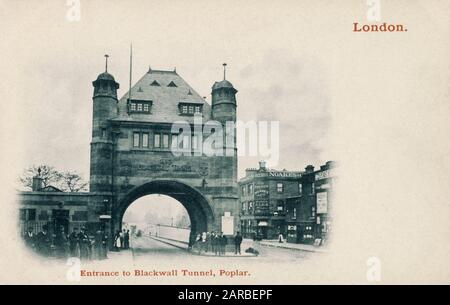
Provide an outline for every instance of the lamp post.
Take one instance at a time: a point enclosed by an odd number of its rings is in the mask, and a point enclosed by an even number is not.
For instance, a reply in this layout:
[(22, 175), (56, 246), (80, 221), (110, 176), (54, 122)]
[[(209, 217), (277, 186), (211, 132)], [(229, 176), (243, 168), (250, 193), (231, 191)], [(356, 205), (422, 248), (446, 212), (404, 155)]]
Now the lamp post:
[(108, 199), (104, 199), (103, 202), (103, 212), (100, 216), (99, 214), (99, 220), (101, 224), (101, 230), (104, 237), (106, 244), (109, 242), (107, 242), (108, 236), (107, 237), (108, 226), (109, 228), (108, 223), (110, 223), (111, 219), (111, 215), (109, 213), (109, 204), (110, 200)]

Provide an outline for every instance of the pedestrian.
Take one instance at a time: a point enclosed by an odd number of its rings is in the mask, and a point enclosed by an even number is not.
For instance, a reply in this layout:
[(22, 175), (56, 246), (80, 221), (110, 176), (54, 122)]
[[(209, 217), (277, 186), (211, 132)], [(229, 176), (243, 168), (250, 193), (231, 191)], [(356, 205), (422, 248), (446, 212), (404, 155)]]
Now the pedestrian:
[(79, 257), (79, 251), (78, 228), (74, 228), (72, 232), (69, 236), (69, 255), (72, 257)]
[(225, 235), (224, 235), (222, 231), (220, 234), (219, 242), (220, 246), (220, 253), (221, 255), (225, 255), (226, 251), (227, 239)]
[(80, 259), (83, 260), (87, 260), (90, 258), (91, 254), (91, 242), (85, 227), (82, 227), (79, 234), (78, 235), (79, 246), (80, 252)]
[(206, 248), (205, 252), (208, 252), (211, 248), (211, 232), (208, 231), (206, 235)]
[(129, 230), (126, 230), (125, 234), (124, 232), (124, 247), (125, 249), (129, 249), (129, 241), (130, 237)]
[(280, 231), (279, 233), (278, 240), (279, 243), (283, 243), (283, 235)]
[(218, 237), (216, 233), (217, 232), (212, 232), (211, 238), (212, 252), (216, 255), (218, 255), (218, 248), (219, 250), (218, 243)]
[(197, 234), (196, 240), (195, 243), (195, 247), (197, 250), (199, 254), (201, 251), (201, 244), (202, 236), (201, 234)]
[(203, 232), (201, 236), (201, 250), (207, 252), (207, 247), (206, 249), (207, 245), (206, 243), (207, 233), (205, 232)]
[(108, 237), (105, 232), (102, 231), (102, 254), (101, 259), (105, 259), (107, 258), (108, 246)]
[(68, 256), (69, 248), (69, 244), (68, 239), (63, 226), (62, 225), (56, 233), (54, 241), (56, 256), (59, 258), (65, 258)]
[(51, 240), (50, 235), (48, 231), (48, 226), (43, 224), (41, 232), (38, 233), (36, 237), (36, 248), (38, 252), (42, 255), (47, 256), (51, 255)]
[(124, 241), (125, 231), (127, 230), (123, 229), (124, 230), (119, 233), (120, 237), (121, 248), (124, 249), (125, 249), (125, 245)]
[(25, 232), (24, 239), (25, 243), (29, 248), (34, 249), (35, 247), (35, 234), (33, 233), (33, 229), (30, 227), (26, 233)]
[(121, 245), (120, 231), (118, 230), (116, 233), (115, 237), (114, 238), (114, 249), (115, 251), (119, 251), (121, 247), (122, 243)]
[(237, 231), (237, 233), (234, 239), (235, 249), (235, 254), (239, 254), (240, 256), (241, 252), (241, 244), (243, 239), (242, 236), (241, 236), (239, 231)]

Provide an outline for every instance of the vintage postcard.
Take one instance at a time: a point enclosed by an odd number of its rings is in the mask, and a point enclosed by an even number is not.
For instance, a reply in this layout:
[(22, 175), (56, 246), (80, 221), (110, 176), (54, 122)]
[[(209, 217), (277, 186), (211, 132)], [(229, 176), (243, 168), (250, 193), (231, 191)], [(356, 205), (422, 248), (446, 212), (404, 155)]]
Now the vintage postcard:
[[(187, 284), (218, 285), (283, 284), (450, 284), (450, 37), (448, 1), (400, 0), (297, 1), (233, 0), (224, 1), (62, 0), (25, 1), (1, 0), (0, 7), (2, 94), (0, 129), (1, 145), (0, 284)], [(179, 298), (191, 298), (188, 291)]]

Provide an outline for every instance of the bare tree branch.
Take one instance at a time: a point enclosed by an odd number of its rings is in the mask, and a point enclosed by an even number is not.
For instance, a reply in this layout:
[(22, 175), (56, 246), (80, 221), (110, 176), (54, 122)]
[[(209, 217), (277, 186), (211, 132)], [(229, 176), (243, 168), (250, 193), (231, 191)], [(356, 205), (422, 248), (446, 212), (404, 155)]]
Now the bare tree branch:
[(87, 191), (87, 187), (88, 183), (84, 181), (84, 180), (77, 172), (73, 171), (65, 171), (67, 172), (60, 173), (58, 174), (60, 182), (61, 189), (64, 191), (70, 192), (74, 192)]
[(38, 166), (33, 165), (25, 170), (21, 177), (19, 177), (19, 181), (25, 188), (32, 189), (33, 182), (33, 178), (39, 174), (39, 169), (41, 170), (40, 175), (44, 188), (50, 185), (54, 186), (66, 192), (74, 192), (87, 191), (88, 182), (84, 181), (81, 175), (74, 171), (69, 171), (61, 172), (57, 171), (54, 167), (48, 165), (44, 165)]
[(58, 171), (54, 169), (54, 167), (48, 165), (44, 165), (36, 166), (34, 165), (26, 169), (25, 169), (21, 177), (19, 177), (19, 181), (23, 186), (27, 188), (32, 189), (33, 177), (38, 175), (39, 167), (41, 171), (39, 176), (42, 178), (43, 188), (53, 183), (57, 183), (59, 179), (58, 175)]

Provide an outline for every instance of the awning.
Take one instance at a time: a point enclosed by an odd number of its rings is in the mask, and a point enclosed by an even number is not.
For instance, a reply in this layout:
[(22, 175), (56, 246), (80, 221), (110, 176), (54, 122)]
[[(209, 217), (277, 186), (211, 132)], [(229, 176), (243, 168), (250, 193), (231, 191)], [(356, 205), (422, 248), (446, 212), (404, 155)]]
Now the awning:
[(258, 226), (263, 227), (268, 226), (268, 222), (266, 221), (259, 221)]

